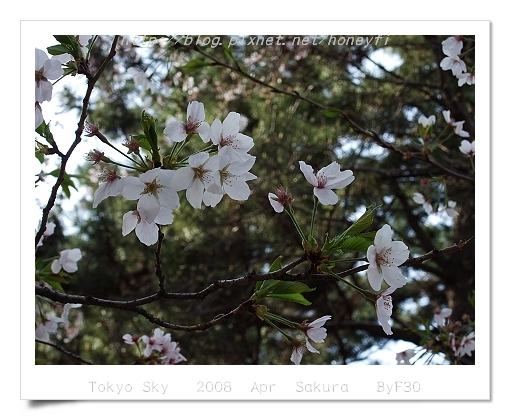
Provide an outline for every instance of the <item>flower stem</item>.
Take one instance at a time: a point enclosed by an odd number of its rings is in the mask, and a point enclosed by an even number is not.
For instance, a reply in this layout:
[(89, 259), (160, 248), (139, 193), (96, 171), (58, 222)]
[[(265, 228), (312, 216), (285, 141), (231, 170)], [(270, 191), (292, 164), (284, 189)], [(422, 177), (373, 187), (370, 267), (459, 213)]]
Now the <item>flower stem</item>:
[(318, 205), (318, 200), (316, 196), (315, 195), (313, 196), (314, 200), (314, 204), (311, 221), (310, 232), (310, 236), (313, 237), (313, 234), (316, 216)]
[(289, 205), (287, 206), (285, 206), (285, 210), (291, 219), (299, 234), (302, 240), (302, 241), (306, 241), (306, 238), (295, 217), (294, 214), (292, 207)]
[(264, 314), (264, 318), (266, 321), (266, 317), (271, 319), (272, 320), (279, 322), (292, 328), (299, 328), (299, 324), (295, 323), (277, 315), (273, 314), (269, 312), (266, 312), (265, 316)]
[(268, 319), (264, 317), (264, 320), (270, 325), (278, 331), (284, 336), (292, 343), (294, 343), (295, 339), (283, 331), (276, 325)]
[(329, 273), (326, 273), (331, 275), (338, 280), (346, 284), (351, 287), (357, 291), (367, 300), (372, 303), (375, 303), (375, 301), (367, 296), (367, 295), (364, 293), (368, 291), (362, 289), (359, 287), (349, 282), (335, 273), (331, 271), (327, 272)]

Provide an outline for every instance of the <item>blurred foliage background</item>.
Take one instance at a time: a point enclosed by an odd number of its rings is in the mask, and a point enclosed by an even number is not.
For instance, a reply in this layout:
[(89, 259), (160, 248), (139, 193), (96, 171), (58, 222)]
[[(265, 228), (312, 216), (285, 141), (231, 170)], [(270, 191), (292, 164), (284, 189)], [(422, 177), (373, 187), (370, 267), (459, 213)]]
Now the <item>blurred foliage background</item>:
[[(251, 272), (264, 273), (275, 258), (282, 254), (284, 264), (302, 256), (301, 241), (288, 216), (274, 212), (266, 196), (281, 184), (292, 192), (295, 212), (303, 227), (309, 226), (312, 204), (312, 189), (299, 171), (299, 159), (319, 169), (334, 161), (354, 172), (356, 180), (338, 193), (341, 201), (335, 206), (318, 206), (316, 238), (340, 234), (371, 204), (380, 204), (371, 231), (389, 223), (395, 238), (406, 242), (413, 257), (474, 237), (475, 200), (473, 174), (469, 160), (458, 149), (461, 139), (454, 135), (439, 144), (437, 137), (449, 129), (440, 112), (449, 109), (454, 120), (465, 120), (464, 129), (474, 134), (474, 86), (457, 87), (457, 78), (438, 66), (444, 56), (440, 43), (448, 36), (392, 36), (386, 45), (295, 45), (292, 36), (283, 36), (282, 45), (249, 45), (242, 38), (226, 52), (222, 47), (184, 45), (169, 37), (157, 37), (149, 41), (139, 37), (122, 37), (115, 57), (96, 86), (88, 117), (119, 149), (129, 136), (142, 133), (140, 119), (143, 109), (158, 119), (162, 157), (171, 149), (163, 140), (163, 129), (172, 117), (184, 121), (189, 101), (204, 102), (207, 122), (224, 119), (231, 110), (242, 114), (248, 123), (242, 132), (255, 140), (251, 152), (257, 159), (252, 171), (258, 178), (248, 183), (253, 194), (245, 203), (224, 198), (217, 207), (198, 210), (188, 204), (183, 193), (173, 224), (164, 227), (163, 266), (169, 292), (198, 292), (216, 280), (237, 278)], [(419, 337), (411, 328), (425, 328), (437, 307), (452, 307), (454, 321), (467, 314), (474, 319), (474, 307), (470, 304), (474, 291), (474, 238), (461, 251), (442, 255), (417, 266), (402, 269), (410, 282), (393, 294), (393, 336), (386, 336), (377, 321), (375, 309), (359, 295), (335, 280), (319, 281), (312, 278), (306, 283), (316, 290), (304, 296), (314, 304), (308, 307), (274, 300), (266, 303), (271, 310), (294, 321), (313, 320), (329, 313), (333, 318), (325, 324), (329, 334), (324, 344), (316, 345), (321, 354), (305, 355), (302, 364), (348, 364), (367, 359), (369, 354), (390, 341), (405, 340), (418, 344)], [(64, 288), (68, 293), (122, 300), (138, 298), (157, 291), (158, 281), (154, 272), (154, 247), (141, 244), (133, 233), (121, 236), (122, 215), (135, 205), (119, 196), (106, 199), (95, 210), (91, 207), (101, 166), (85, 162), (75, 173), (81, 197), (73, 213), (66, 215), (78, 232), (72, 236), (64, 235), (60, 208), (55, 206), (49, 219), (57, 224), (56, 232), (37, 251), (37, 257), (51, 257), (63, 249), (80, 248), (83, 255), (71, 280)], [(288, 364), (292, 346), (280, 333), (247, 312), (202, 332), (169, 331), (190, 364)], [(122, 334), (151, 335), (155, 326), (139, 315), (114, 309), (83, 306), (83, 327), (76, 337), (64, 345), (70, 351), (97, 364), (130, 364), (135, 360), (135, 350), (123, 342)], [(202, 300), (170, 300), (149, 305), (145, 308), (159, 318), (181, 325), (200, 324), (231, 310), (252, 295), (254, 285), (219, 290)], [(455, 176), (424, 158), (419, 140), (417, 117), (435, 115), (437, 120), (429, 143), (433, 160), (463, 176)], [(429, 216), (411, 197), (419, 191), (441, 207), (449, 200), (456, 200), (459, 217)], [(44, 345), (36, 344), (36, 361), (54, 364), (72, 364), (76, 361)], [(382, 147), (327, 108), (342, 110), (353, 122), (399, 150), (413, 152), (409, 158)], [(89, 67), (96, 70), (107, 55), (114, 37), (100, 36), (93, 48)], [(81, 109), (81, 98), (68, 89), (56, 98), (64, 109)], [(151, 89), (142, 88), (127, 71), (131, 67), (144, 72), (151, 82)], [(362, 288), (369, 288), (365, 271), (351, 276), (347, 279)], [(203, 144), (199, 138), (191, 142), (187, 152), (198, 150)], [(338, 264), (338, 271), (350, 268), (354, 263)], [(118, 158), (111, 149), (104, 148), (105, 155)], [(75, 83), (85, 83), (85, 77), (77, 75)], [(475, 64), (463, 56), (468, 66)]]

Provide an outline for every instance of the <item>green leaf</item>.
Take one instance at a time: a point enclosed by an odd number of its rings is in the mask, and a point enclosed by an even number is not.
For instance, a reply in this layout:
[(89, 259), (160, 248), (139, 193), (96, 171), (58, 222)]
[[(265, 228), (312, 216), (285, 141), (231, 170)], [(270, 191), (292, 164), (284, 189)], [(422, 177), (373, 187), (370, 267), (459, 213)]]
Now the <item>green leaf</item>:
[(35, 156), (40, 163), (43, 164), (44, 162), (45, 156), (41, 151), (37, 150), (35, 152)]
[(335, 118), (339, 116), (341, 112), (340, 110), (334, 109), (327, 109), (323, 111), (322, 110), (322, 114), (327, 117), (330, 118)]
[(282, 262), (283, 256), (279, 255), (271, 265), (269, 269), (269, 272), (273, 272), (281, 269), (282, 267)]
[(368, 206), (364, 214), (345, 231), (340, 237), (342, 239), (348, 236), (354, 235), (361, 232), (370, 226), (373, 222), (375, 212), (381, 205), (377, 206)]
[(223, 45), (223, 49), (224, 53), (227, 58), (235, 63), (236, 63), (236, 61), (230, 49), (227, 44), (227, 43), (224, 42)]
[(55, 143), (54, 139), (48, 124), (47, 124), (44, 120), (35, 131), (38, 134), (45, 139), (46, 139), (49, 144), (54, 145)]
[(212, 63), (208, 63), (200, 59), (193, 59), (189, 61), (185, 64), (186, 65), (180, 67), (180, 69), (186, 72), (192, 72), (208, 66), (212, 65)]
[(315, 288), (313, 289), (309, 288), (306, 284), (298, 282), (294, 282), (278, 281), (280, 282), (270, 289), (272, 290), (268, 296), (270, 296), (273, 294), (287, 294), (302, 293), (309, 292), (315, 290)]
[[(260, 281), (256, 282), (255, 289), (257, 291), (263, 289), (261, 288), (265, 289), (276, 282), (278, 282), (278, 280), (267, 280), (263, 281)], [(271, 265), (269, 269), (269, 272), (273, 272), (278, 270), (282, 268), (282, 264), (281, 264), (283, 256), (278, 256), (275, 260)], [(269, 283), (269, 282), (273, 282), (274, 283)]]
[[(64, 172), (63, 181), (61, 185), (61, 187), (63, 191), (67, 198), (70, 198), (71, 193), (70, 191), (70, 187), (71, 187), (77, 191), (78, 191), (72, 179), (71, 180), (71, 176)], [(56, 169), (51, 172), (47, 174), (53, 176), (57, 178), (58, 178), (60, 171), (60, 169)]]
[(353, 236), (345, 239), (341, 244), (341, 249), (351, 251), (362, 252), (366, 253), (369, 246), (374, 242), (360, 236)]
[(62, 44), (72, 45), (77, 42), (76, 41), (75, 36), (71, 35), (54, 35), (54, 38), (59, 42)]
[(307, 306), (311, 305), (312, 303), (305, 298), (300, 294), (296, 293), (297, 294), (271, 294), (269, 297), (285, 301), (293, 302), (301, 304)]
[(72, 49), (71, 49), (65, 45), (59, 44), (60, 45), (56, 45), (48, 47), (47, 46), (47, 50), (50, 55), (59, 55), (72, 52)]
[(65, 293), (65, 290), (64, 290), (59, 282), (54, 281), (47, 279), (46, 278), (46, 283), (47, 283), (53, 288), (58, 291), (62, 293)]
[(140, 135), (131, 136), (137, 141), (140, 142), (140, 147), (149, 152), (151, 152), (151, 147), (149, 142), (145, 136), (145, 135), (142, 134)]

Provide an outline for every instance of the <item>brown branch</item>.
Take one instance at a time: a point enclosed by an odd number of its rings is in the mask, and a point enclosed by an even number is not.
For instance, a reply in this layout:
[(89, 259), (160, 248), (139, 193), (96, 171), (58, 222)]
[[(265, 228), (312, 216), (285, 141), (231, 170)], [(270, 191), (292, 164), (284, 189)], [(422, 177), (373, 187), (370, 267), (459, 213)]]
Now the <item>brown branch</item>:
[(36, 342), (42, 344), (47, 345), (54, 348), (58, 351), (73, 358), (80, 362), (84, 364), (93, 365), (93, 363), (84, 359), (77, 355), (65, 349), (61, 346), (60, 345), (35, 339)]
[(109, 54), (94, 77), (87, 75), (88, 81), (87, 90), (83, 100), (83, 105), (80, 118), (77, 129), (75, 132), (75, 139), (66, 154), (62, 158), (59, 174), (55, 183), (52, 188), (50, 196), (46, 205), (42, 212), (42, 218), (40, 226), (35, 238), (35, 244), (36, 248), (45, 230), (50, 211), (53, 207), (55, 203), (58, 191), (64, 179), (65, 169), (69, 159), (74, 150), (81, 141), (81, 136), (83, 132), (85, 121), (87, 117), (87, 113), (91, 95), (97, 81), (104, 70), (116, 54), (116, 46), (119, 37), (117, 35), (114, 40)]
[[(236, 308), (228, 313), (219, 315), (206, 323), (188, 326), (173, 324), (159, 319), (140, 306), (163, 300), (194, 300), (203, 299), (210, 294), (221, 289), (240, 286), (271, 279), (285, 281), (330, 280), (336, 280), (333, 276), (326, 274), (310, 274), (306, 273), (288, 274), (290, 270), (307, 260), (307, 256), (303, 256), (278, 270), (264, 274), (250, 273), (240, 278), (215, 281), (200, 292), (188, 293), (170, 293), (162, 291), (138, 299), (123, 301), (104, 299), (91, 296), (72, 295), (59, 292), (46, 286), (35, 286), (35, 294), (62, 303), (80, 303), (84, 305), (104, 307), (123, 310), (140, 314), (153, 323), (169, 329), (188, 331), (202, 331), (221, 322), (241, 312), (250, 310), (254, 302), (250, 300), (244, 302)], [(462, 249), (470, 240), (466, 240), (440, 250), (433, 250), (421, 256), (409, 259), (400, 266), (419, 265), (425, 261), (447, 253), (456, 252)], [(364, 265), (346, 270), (336, 275), (343, 277), (366, 270), (370, 264)]]

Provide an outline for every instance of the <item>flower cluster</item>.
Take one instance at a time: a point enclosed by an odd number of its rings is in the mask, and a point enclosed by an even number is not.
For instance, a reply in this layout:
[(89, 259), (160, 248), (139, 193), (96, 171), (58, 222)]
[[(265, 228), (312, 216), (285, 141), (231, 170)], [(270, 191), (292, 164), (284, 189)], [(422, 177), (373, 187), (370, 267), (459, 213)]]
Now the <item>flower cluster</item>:
[[(131, 345), (135, 345), (143, 358), (141, 361), (145, 364), (154, 364), (165, 365), (176, 364), (187, 360), (180, 352), (180, 348), (177, 342), (172, 341), (170, 333), (165, 334), (161, 329), (156, 328), (151, 337), (144, 335), (140, 337), (129, 334), (126, 334), (122, 337), (125, 343)], [(142, 353), (141, 343), (145, 345)]]
[(447, 56), (441, 61), (440, 65), (443, 70), (451, 70), (453, 75), (457, 77), (459, 87), (465, 84), (471, 85), (475, 83), (475, 79), (474, 70), (467, 72), (467, 68), (465, 62), (460, 58), (464, 39), (462, 36), (452, 36), (442, 42), (443, 53)]
[(450, 334), (451, 346), (455, 356), (458, 357), (468, 356), (471, 357), (472, 353), (475, 349), (475, 332), (473, 331), (468, 334), (462, 337), (459, 341), (453, 333)]
[(449, 200), (446, 205), (439, 209), (435, 209), (430, 202), (429, 198), (427, 198), (422, 194), (416, 191), (413, 195), (413, 201), (418, 204), (422, 205), (424, 210), (427, 214), (440, 213), (446, 213), (450, 217), (454, 217), (460, 214), (455, 210), (457, 204), (454, 200)]
[[(204, 143), (212, 142), (211, 150), (216, 148), (215, 155), (203, 150), (187, 157), (187, 162), (176, 169), (158, 168), (150, 169), (136, 177), (130, 176), (121, 178), (116, 171), (107, 169), (100, 177), (101, 184), (94, 194), (93, 208), (107, 197), (120, 195), (129, 200), (137, 200), (137, 208), (123, 215), (122, 234), (126, 235), (134, 230), (139, 240), (146, 245), (154, 245), (158, 239), (158, 225), (167, 225), (173, 222), (173, 211), (180, 206), (178, 192), (185, 190), (185, 196), (192, 207), (199, 209), (204, 205), (214, 207), (227, 195), (233, 200), (244, 201), (248, 199), (251, 193), (247, 182), (257, 178), (250, 171), (257, 159), (248, 153), (254, 144), (252, 138), (240, 133), (240, 114), (231, 111), (223, 122), (216, 118), (211, 127), (205, 120), (204, 103), (193, 101), (188, 105), (186, 122), (172, 121), (165, 127), (164, 133), (172, 143), (187, 142), (193, 135), (198, 134)], [(87, 159), (96, 161), (100, 160), (105, 161), (104, 156), (96, 152)], [(131, 152), (140, 150), (131, 142), (125, 144)]]
[(383, 278), (390, 287), (385, 290), (377, 296), (376, 303), (376, 313), (385, 333), (390, 336), (392, 332), (389, 321), (391, 316), (393, 307), (391, 294), (397, 289), (405, 285), (407, 281), (398, 267), (409, 258), (409, 251), (407, 246), (401, 241), (391, 241), (392, 231), (390, 226), (386, 224), (375, 234), (374, 244), (369, 247), (367, 251), (367, 258), (369, 262), (369, 266), (367, 270), (367, 274), (370, 285), (375, 291), (380, 291)]

